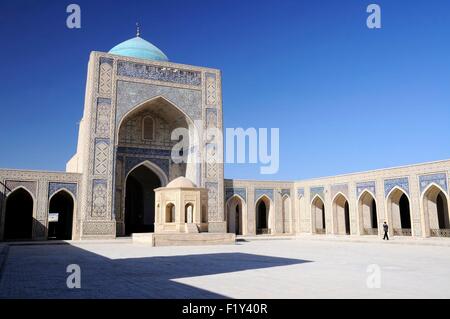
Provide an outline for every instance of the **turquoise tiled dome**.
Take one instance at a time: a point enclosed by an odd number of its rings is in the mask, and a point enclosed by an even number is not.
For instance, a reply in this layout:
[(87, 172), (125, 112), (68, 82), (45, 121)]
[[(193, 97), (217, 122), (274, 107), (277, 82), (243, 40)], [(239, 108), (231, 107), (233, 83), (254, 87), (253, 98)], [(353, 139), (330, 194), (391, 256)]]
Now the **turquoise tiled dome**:
[(168, 61), (168, 57), (159, 49), (151, 43), (143, 39), (139, 36), (136, 37), (123, 42), (119, 44), (110, 50), (109, 53), (124, 56), (145, 59), (161, 61)]

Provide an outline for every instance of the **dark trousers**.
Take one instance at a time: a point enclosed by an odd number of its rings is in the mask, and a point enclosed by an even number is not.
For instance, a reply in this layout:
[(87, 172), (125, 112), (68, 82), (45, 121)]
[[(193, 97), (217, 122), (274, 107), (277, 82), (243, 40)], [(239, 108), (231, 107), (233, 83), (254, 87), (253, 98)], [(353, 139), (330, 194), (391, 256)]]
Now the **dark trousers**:
[(383, 240), (389, 240), (388, 231), (385, 231), (384, 234)]

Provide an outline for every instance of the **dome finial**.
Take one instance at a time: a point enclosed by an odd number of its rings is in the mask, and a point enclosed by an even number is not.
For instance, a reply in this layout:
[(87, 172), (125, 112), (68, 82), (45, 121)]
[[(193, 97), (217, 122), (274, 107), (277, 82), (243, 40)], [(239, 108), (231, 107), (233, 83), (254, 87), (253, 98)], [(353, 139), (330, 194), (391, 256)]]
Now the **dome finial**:
[(138, 22), (136, 24), (136, 36), (139, 37), (140, 37), (140, 26)]

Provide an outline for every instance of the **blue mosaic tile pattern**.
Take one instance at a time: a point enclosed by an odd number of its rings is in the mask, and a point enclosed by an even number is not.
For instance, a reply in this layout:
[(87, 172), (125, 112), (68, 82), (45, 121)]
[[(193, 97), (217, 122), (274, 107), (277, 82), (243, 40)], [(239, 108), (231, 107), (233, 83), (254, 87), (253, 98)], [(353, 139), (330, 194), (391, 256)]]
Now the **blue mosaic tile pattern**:
[(291, 193), (290, 189), (282, 189), (281, 192), (281, 196), (287, 195), (290, 196), (291, 194)]
[(366, 182), (356, 183), (356, 192), (357, 198), (366, 190), (370, 191), (370, 192), (376, 196), (376, 185), (375, 181), (370, 181)]
[(403, 177), (405, 178), (388, 179), (384, 181), (385, 196), (387, 197), (390, 192), (393, 188), (398, 187), (405, 191), (407, 195), (408, 194), (409, 196), (409, 181), (407, 177)]
[(310, 190), (310, 198), (312, 199), (317, 195), (319, 195), (324, 201), (324, 187), (311, 187)]
[(49, 185), (49, 189), (48, 196), (49, 198), (54, 194), (60, 190), (62, 189), (66, 189), (68, 191), (76, 198), (77, 196), (77, 184), (75, 183), (64, 183), (54, 182), (50, 182)]
[(126, 114), (137, 106), (154, 99), (161, 99), (161, 101), (159, 102), (171, 104), (178, 108), (188, 116), (193, 121), (202, 119), (202, 92), (198, 90), (170, 87), (145, 83), (141, 83), (118, 81), (117, 84), (117, 92), (116, 125), (117, 126)]
[(174, 83), (187, 85), (200, 86), (201, 84), (201, 73), (199, 72), (176, 69), (171, 69), (166, 67), (151, 65), (146, 65), (132, 62), (118, 61), (117, 73), (119, 76), (123, 76), (142, 79), (149, 80), (153, 80)]
[(336, 184), (331, 186), (331, 195), (333, 199), (338, 193), (342, 193), (343, 194), (348, 198), (348, 185), (346, 184)]
[(246, 201), (247, 201), (246, 193), (246, 189), (244, 188), (226, 188), (225, 192), (226, 194), (226, 200), (230, 199), (232, 196), (237, 195), (238, 195)]
[(448, 188), (447, 177), (445, 173), (438, 173), (440, 174), (425, 175), (419, 176), (419, 180), (420, 188), (421, 193), (425, 191), (425, 190), (430, 184), (434, 183), (438, 185), (443, 189), (448, 192)]
[(111, 99), (107, 98), (98, 98), (97, 103), (97, 105), (111, 105)]
[(106, 63), (112, 66), (113, 64), (113, 59), (104, 57), (101, 57), (99, 62), (101, 63), (99, 64)]
[(265, 195), (270, 199), (273, 201), (274, 197), (274, 190), (272, 189), (255, 189), (255, 201), (257, 201), (261, 196)]
[(304, 197), (305, 193), (305, 192), (304, 188), (298, 188), (297, 191), (297, 197), (300, 198)]
[(121, 154), (140, 155), (149, 156), (153, 156), (170, 157), (171, 155), (171, 150), (157, 149), (144, 148), (130, 147), (118, 147), (117, 149), (117, 153)]

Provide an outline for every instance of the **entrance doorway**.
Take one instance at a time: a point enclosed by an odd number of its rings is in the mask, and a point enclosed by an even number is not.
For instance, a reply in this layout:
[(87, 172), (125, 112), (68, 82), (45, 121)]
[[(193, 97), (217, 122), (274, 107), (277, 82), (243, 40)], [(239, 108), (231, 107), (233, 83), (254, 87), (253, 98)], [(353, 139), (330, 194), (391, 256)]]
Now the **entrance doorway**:
[(125, 210), (125, 234), (130, 235), (133, 233), (137, 233), (154, 232), (155, 212), (155, 196), (154, 189), (162, 186), (160, 179), (151, 169), (144, 165), (141, 165), (131, 171), (127, 178), (126, 183)]

